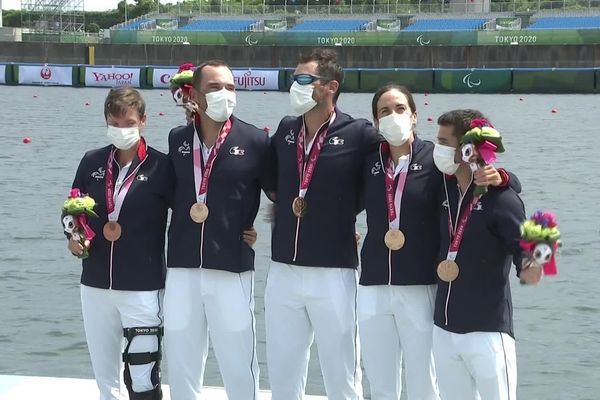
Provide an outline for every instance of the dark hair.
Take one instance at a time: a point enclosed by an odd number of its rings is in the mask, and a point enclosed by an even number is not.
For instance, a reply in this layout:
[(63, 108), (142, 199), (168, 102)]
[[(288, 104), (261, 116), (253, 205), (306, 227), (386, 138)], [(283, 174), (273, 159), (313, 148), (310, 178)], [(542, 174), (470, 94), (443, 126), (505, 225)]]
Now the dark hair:
[(127, 113), (129, 109), (135, 109), (141, 119), (145, 113), (145, 102), (138, 90), (129, 87), (118, 87), (110, 90), (104, 102), (104, 115), (106, 120), (109, 115), (115, 117), (123, 115)]
[(378, 120), (377, 111), (377, 106), (378, 102), (382, 95), (392, 90), (397, 90), (404, 94), (407, 99), (408, 103), (412, 113), (414, 113), (417, 111), (415, 102), (412, 93), (404, 86), (392, 83), (390, 83), (378, 89), (375, 93), (372, 102), (372, 112), (374, 120)]
[(454, 110), (446, 112), (439, 117), (437, 121), (438, 125), (453, 127), (453, 133), (459, 140), (465, 133), (471, 129), (471, 123), (474, 119), (483, 118), (485, 117), (480, 111), (472, 109), (462, 109), (458, 110)]
[(333, 98), (334, 103), (336, 102), (340, 94), (345, 75), (342, 67), (339, 65), (336, 52), (330, 49), (318, 48), (312, 50), (309, 54), (305, 54), (301, 56), (299, 63), (303, 64), (311, 62), (317, 62), (317, 74), (328, 81), (334, 80), (338, 82), (339, 86)]
[(203, 68), (207, 66), (218, 67), (224, 66), (230, 69), (229, 65), (225, 61), (218, 59), (214, 59), (203, 62), (195, 69), (193, 76), (192, 84), (194, 88), (199, 89), (200, 85), (201, 85), (202, 73)]

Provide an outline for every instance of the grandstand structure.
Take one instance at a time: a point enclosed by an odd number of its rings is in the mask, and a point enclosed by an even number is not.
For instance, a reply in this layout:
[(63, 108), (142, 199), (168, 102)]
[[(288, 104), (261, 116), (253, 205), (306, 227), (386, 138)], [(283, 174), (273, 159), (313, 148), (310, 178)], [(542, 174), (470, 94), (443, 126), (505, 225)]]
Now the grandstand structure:
[(21, 25), (23, 29), (23, 36), (24, 40), (28, 37), (40, 39), (41, 38), (48, 41), (59, 41), (62, 34), (79, 34), (85, 32), (84, 0), (21, 0)]
[(184, 32), (263, 32), (267, 31), (290, 32), (369, 32), (392, 31), (419, 32), (455, 32), (485, 30), (518, 30), (523, 29), (534, 30), (589, 29), (600, 30), (600, 15), (578, 15), (548, 16), (543, 13), (489, 13), (466, 14), (423, 14), (379, 15), (313, 16), (309, 15), (293, 16), (280, 16), (268, 15), (251, 18), (247, 15), (233, 16), (218, 16), (204, 15), (180, 18), (175, 14), (150, 14), (111, 28), (117, 30), (150, 30), (165, 29)]

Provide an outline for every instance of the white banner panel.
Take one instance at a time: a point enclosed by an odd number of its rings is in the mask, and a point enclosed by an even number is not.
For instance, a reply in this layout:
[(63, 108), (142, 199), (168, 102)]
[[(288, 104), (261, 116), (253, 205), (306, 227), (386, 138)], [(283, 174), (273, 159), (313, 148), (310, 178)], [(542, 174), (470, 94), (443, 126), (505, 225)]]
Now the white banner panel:
[(6, 84), (6, 65), (0, 65), (0, 84)]
[(18, 83), (28, 85), (61, 86), (73, 86), (73, 68), (69, 66), (33, 65), (18, 65)]
[(137, 67), (133, 67), (129, 68), (125, 67), (100, 67), (86, 66), (85, 77), (85, 87), (111, 87), (109, 88), (125, 86), (140, 87), (140, 76), (141, 68)]
[(164, 68), (153, 68), (153, 88), (170, 88), (170, 80), (177, 72), (179, 68), (162, 69)]
[(237, 90), (279, 90), (279, 70), (268, 70), (248, 69), (242, 70), (236, 69), (232, 72), (234, 73), (234, 78)]

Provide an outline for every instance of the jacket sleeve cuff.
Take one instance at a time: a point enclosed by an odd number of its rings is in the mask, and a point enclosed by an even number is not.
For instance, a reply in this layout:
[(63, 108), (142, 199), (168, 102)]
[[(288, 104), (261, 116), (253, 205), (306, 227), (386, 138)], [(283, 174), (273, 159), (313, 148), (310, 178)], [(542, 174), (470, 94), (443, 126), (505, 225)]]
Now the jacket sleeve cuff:
[(501, 187), (505, 187), (508, 186), (510, 180), (510, 176), (504, 168), (500, 168), (497, 170), (500, 175), (502, 179), (501, 183), (497, 186)]

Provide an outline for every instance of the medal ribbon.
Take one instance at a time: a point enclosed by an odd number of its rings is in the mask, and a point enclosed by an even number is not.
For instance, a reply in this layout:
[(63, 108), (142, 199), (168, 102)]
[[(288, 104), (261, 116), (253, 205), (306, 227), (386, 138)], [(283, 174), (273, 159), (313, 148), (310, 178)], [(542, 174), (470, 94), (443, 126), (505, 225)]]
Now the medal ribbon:
[(382, 162), (383, 164), (383, 159), (387, 160), (385, 167), (385, 176), (386, 198), (388, 213), (389, 229), (399, 229), (402, 197), (407, 178), (408, 170), (412, 157), (412, 144), (409, 157), (401, 167), (398, 178), (398, 183), (395, 191), (394, 192), (395, 172), (395, 166), (391, 156), (389, 145), (387, 142), (381, 144)]
[(304, 147), (305, 139), (305, 129), (304, 122), (300, 132), (299, 133), (297, 143), (297, 162), (299, 178), (300, 178), (299, 197), (304, 198), (311, 182), (319, 155), (321, 151), (327, 134), (328, 128), (334, 120), (336, 115), (334, 110), (330, 119), (321, 126), (317, 132), (317, 135), (308, 155), (308, 159), (306, 164), (304, 163), (305, 159), (305, 151)]
[(195, 189), (196, 191), (197, 201), (205, 204), (207, 195), (209, 180), (214, 164), (216, 158), (218, 153), (229, 133), (233, 124), (229, 118), (224, 124), (218, 137), (208, 156), (208, 158), (205, 165), (204, 165), (200, 139), (196, 127), (196, 120), (194, 120), (193, 156)]
[(131, 171), (130, 171), (119, 188), (115, 189), (115, 183), (113, 182), (115, 153), (117, 149), (113, 147), (110, 153), (107, 161), (106, 176), (105, 180), (106, 184), (105, 195), (107, 207), (108, 220), (112, 222), (117, 221), (126, 196), (141, 166), (147, 158), (147, 146), (144, 138), (142, 136), (138, 145), (137, 154), (140, 163)]
[[(446, 189), (446, 197), (448, 204), (448, 228), (451, 241), (446, 259), (455, 261), (456, 257), (464, 236), (466, 225), (477, 202), (481, 199), (481, 195), (474, 196), (468, 206), (461, 215), (462, 197), (459, 202), (457, 213), (457, 223), (455, 227), (452, 220), (448, 193)], [(445, 178), (444, 176), (444, 184), (446, 184)]]

